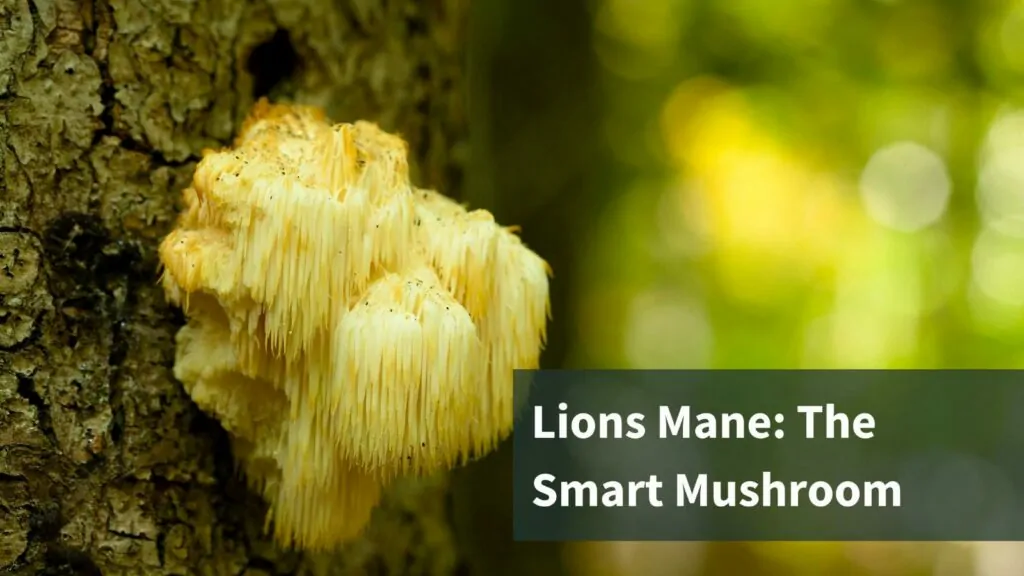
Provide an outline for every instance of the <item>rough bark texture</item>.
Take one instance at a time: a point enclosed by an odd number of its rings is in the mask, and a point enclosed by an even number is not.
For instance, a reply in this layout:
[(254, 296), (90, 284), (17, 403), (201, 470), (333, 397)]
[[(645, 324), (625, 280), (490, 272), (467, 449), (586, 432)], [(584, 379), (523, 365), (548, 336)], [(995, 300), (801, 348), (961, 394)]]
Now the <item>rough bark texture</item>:
[(416, 183), (453, 193), (461, 180), (459, 153), (465, 146), (460, 69), (465, 6), (455, 0), (0, 0), (0, 501), (0, 574), (245, 574), (382, 573), (437, 574), (454, 572), (459, 564), (449, 527), (446, 479), (407, 482), (392, 489), (364, 537), (336, 555), (315, 557), (279, 550), (261, 536), (265, 505), (236, 478), (222, 429), (198, 411), (172, 377), (173, 338), (182, 318), (166, 305), (157, 283), (155, 248), (176, 214), (175, 203), (202, 149), (227, 143), (254, 99), (262, 95), (322, 105), (335, 120), (371, 119), (409, 139)]

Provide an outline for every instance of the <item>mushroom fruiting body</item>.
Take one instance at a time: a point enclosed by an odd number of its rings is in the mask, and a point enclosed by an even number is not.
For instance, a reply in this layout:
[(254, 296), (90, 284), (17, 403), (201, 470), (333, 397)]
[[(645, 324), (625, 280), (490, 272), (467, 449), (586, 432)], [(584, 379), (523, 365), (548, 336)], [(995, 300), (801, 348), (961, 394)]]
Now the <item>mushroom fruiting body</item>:
[(268, 499), (276, 538), (283, 544), (309, 549), (328, 549), (358, 534), (367, 522), (384, 486), (398, 475), (434, 473), (489, 451), (512, 430), (512, 370), (536, 368), (543, 345), (548, 314), (548, 265), (484, 210), (469, 211), (438, 193), (410, 185), (405, 142), (367, 122), (331, 125), (316, 108), (258, 103), (230, 149), (206, 152), (182, 198), (185, 208), (176, 227), (160, 245), (163, 287), (170, 301), (183, 307), (190, 321), (178, 333), (175, 374), (200, 408), (217, 417), (232, 437), (235, 452), (250, 483)]

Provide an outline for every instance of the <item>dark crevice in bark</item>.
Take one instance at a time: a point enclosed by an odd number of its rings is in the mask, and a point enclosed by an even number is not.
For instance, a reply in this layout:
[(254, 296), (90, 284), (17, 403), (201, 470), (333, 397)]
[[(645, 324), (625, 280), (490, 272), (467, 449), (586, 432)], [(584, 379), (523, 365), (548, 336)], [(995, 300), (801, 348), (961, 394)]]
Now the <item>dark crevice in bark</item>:
[(96, 272), (97, 258), (103, 248), (109, 241), (109, 233), (97, 216), (89, 214), (69, 212), (52, 222), (44, 234), (44, 250), (53, 273), (51, 277), (54, 281), (51, 286), (56, 295), (63, 295), (65, 299), (72, 299), (76, 294), (89, 292), (96, 284)]
[(0, 233), (5, 232), (10, 232), (22, 234), (28, 234), (34, 236), (38, 241), (39, 238), (35, 231), (29, 228), (21, 226), (0, 226)]
[(146, 275), (141, 271), (149, 268), (149, 264), (143, 264), (144, 259), (138, 247), (119, 241), (115, 245), (106, 264), (112, 274), (116, 271), (124, 276), (126, 285), (124, 302), (115, 302), (110, 318), (112, 339), (107, 362), (110, 369), (108, 384), (109, 395), (108, 400), (111, 411), (109, 430), (111, 441), (115, 444), (119, 444), (123, 436), (125, 417), (123, 402), (122, 377), (124, 369), (124, 363), (130, 350), (132, 338), (130, 321), (136, 310), (138, 302), (138, 289)]
[(104, 54), (98, 54), (100, 41), (100, 31), (98, 27), (98, 23), (105, 21), (105, 11), (110, 9), (103, 0), (94, 0), (92, 7), (92, 17), (97, 23), (97, 28), (89, 27), (83, 41), (98, 67), (101, 79), (100, 94), (100, 101), (103, 107), (99, 117), (102, 128), (95, 132), (93, 138), (93, 148), (106, 136), (115, 135), (115, 127), (114, 109), (116, 102), (116, 89), (109, 70), (109, 65)]
[(194, 412), (192, 416), (189, 428), (189, 433), (196, 436), (206, 438), (210, 440), (214, 469), (214, 473), (218, 486), (227, 487), (223, 494), (229, 497), (234, 487), (245, 491), (245, 486), (232, 486), (238, 483), (239, 476), (236, 472), (235, 463), (229, 437), (218, 421), (203, 412), (189, 400)]
[(58, 545), (50, 544), (45, 555), (45, 565), (39, 573), (39, 576), (102, 576), (102, 572), (89, 556), (83, 551)]
[[(98, 217), (90, 214), (69, 213), (53, 222), (44, 235), (44, 251), (51, 269), (51, 291), (55, 297), (57, 310), (76, 310), (71, 314), (61, 313), (65, 326), (65, 344), (73, 350), (82, 338), (93, 339), (99, 334), (110, 334), (111, 340), (107, 363), (110, 368), (108, 391), (112, 417), (109, 426), (110, 439), (116, 444), (120, 442), (124, 431), (124, 415), (121, 385), (122, 366), (129, 352), (131, 334), (129, 321), (136, 307), (137, 289), (141, 283), (151, 281), (153, 263), (144, 258), (141, 248), (135, 242), (113, 239)], [(79, 469), (86, 477), (99, 467), (105, 458), (96, 458)]]
[(406, 19), (406, 27), (410, 37), (419, 36), (425, 36), (428, 32), (428, 25), (422, 17), (416, 16), (411, 16)]
[(110, 78), (106, 63), (99, 63), (102, 80), (102, 84), (100, 88), (100, 98), (103, 108), (99, 118), (103, 128), (95, 132), (92, 143), (94, 147), (106, 136), (111, 135), (115, 135), (114, 126), (115, 123), (113, 113), (114, 108), (116, 91)]
[(36, 389), (34, 381), (31, 377), (18, 374), (17, 377), (17, 392), (23, 398), (32, 406), (36, 409), (39, 428), (54, 448), (58, 445), (56, 435), (54, 431), (50, 414), (49, 408), (46, 403)]
[(265, 96), (275, 96), (277, 88), (297, 74), (300, 64), (299, 56), (291, 40), (290, 34), (285, 29), (279, 29), (269, 40), (257, 46), (251, 51), (246, 63), (246, 68), (253, 78), (253, 98), (258, 99)]
[(255, 570), (262, 571), (275, 576), (279, 574), (276, 565), (271, 561), (258, 557), (254, 557), (249, 560), (246, 570)]
[[(39, 31), (43, 29), (44, 27), (42, 20), (40, 16), (38, 6), (34, 0), (28, 0), (28, 7), (33, 23), (32, 42), (33, 48), (39, 40)], [(25, 54), (25, 58), (27, 58), (34, 54), (34, 50)]]
[(59, 505), (56, 501), (41, 501), (38, 506), (31, 513), (29, 519), (29, 540), (42, 542), (56, 540), (64, 523)]
[[(113, 318), (120, 319), (127, 317), (128, 310), (109, 310), (103, 306), (111, 304), (113, 299), (111, 292), (125, 282), (129, 283), (150, 280), (150, 262), (145, 260), (141, 247), (134, 241), (112, 239), (109, 232), (97, 215), (71, 212), (63, 215), (51, 224), (44, 235), (44, 251), (51, 269), (51, 289), (61, 304), (73, 304), (89, 312), (114, 312)], [(126, 295), (131, 300), (130, 289)]]
[(112, 414), (109, 431), (112, 443), (119, 444), (123, 436), (125, 419), (120, 378), (123, 369), (122, 365), (128, 353), (129, 347), (129, 336), (125, 333), (129, 330), (127, 320), (119, 319), (114, 322), (113, 337), (113, 342), (108, 359), (108, 363), (111, 368), (111, 374), (109, 382), (109, 402)]

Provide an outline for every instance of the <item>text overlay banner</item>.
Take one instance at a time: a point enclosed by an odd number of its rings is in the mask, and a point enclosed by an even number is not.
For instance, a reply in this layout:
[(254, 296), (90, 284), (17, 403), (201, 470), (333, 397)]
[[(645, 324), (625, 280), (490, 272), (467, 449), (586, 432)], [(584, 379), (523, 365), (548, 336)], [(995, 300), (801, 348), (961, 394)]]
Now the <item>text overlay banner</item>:
[(515, 395), (518, 412), (514, 437), (514, 532), (517, 540), (893, 540), (1024, 541), (1024, 371), (824, 371), (517, 371)]

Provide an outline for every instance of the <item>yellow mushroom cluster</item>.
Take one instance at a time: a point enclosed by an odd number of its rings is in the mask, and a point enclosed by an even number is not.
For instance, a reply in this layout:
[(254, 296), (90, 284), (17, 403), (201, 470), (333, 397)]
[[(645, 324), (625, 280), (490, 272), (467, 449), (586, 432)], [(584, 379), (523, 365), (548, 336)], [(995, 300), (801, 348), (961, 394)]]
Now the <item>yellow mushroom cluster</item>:
[(512, 370), (537, 367), (549, 313), (548, 265), (484, 210), (469, 211), (442, 195), (410, 185), (405, 142), (367, 122), (331, 125), (317, 109), (263, 102), (256, 105), (231, 149), (208, 152), (196, 168), (192, 185), (183, 192), (184, 209), (176, 227), (160, 245), (163, 287), (170, 301), (184, 308), (189, 322), (178, 333), (174, 373), (200, 408), (218, 418), (232, 438), (235, 455), (251, 483), (269, 502), (274, 536), (282, 545), (327, 550), (361, 533), (384, 488), (396, 476), (430, 474), (487, 452), (512, 431)]

